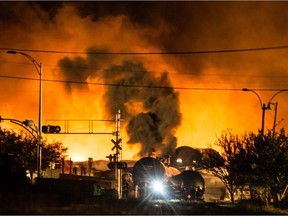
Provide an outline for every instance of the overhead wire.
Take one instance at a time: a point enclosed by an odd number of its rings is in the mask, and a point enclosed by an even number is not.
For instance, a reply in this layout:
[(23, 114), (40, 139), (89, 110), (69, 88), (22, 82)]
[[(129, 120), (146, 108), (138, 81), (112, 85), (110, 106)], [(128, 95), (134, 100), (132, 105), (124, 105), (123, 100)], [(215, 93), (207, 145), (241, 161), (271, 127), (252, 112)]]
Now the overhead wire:
[[(182, 51), (160, 52), (88, 52), (70, 51), (48, 50), (25, 49), (14, 48), (0, 47), (0, 50), (7, 50), (5, 51), (12, 50), (22, 52), (32, 52), (43, 53), (66, 54), (77, 54), (82, 55), (80, 54), (93, 55), (179, 55), (186, 54), (184, 55), (191, 54), (203, 54), (222, 53), (245, 52), (258, 51), (273, 50), (284, 49), (288, 49), (288, 45), (281, 45), (279, 46), (260, 47), (252, 48), (234, 49), (218, 50), (214, 50), (192, 51)], [(167, 72), (165, 73), (172, 74), (192, 76), (226, 76), (249, 77), (266, 77), (270, 78), (275, 76), (270, 75), (256, 75), (222, 74), (196, 74), (177, 72)], [(46, 65), (46, 66), (62, 68), (77, 68), (73, 67), (54, 65)], [(79, 69), (85, 69), (108, 70), (106, 69), (96, 68), (92, 67), (79, 67)], [(276, 77), (283, 78), (288, 77), (288, 76), (278, 76)], [(150, 73), (164, 73), (162, 72), (149, 72)], [(20, 64), (26, 64), (24, 63), (17, 63)], [(11, 61), (6, 63), (12, 63)]]
[[(174, 75), (189, 76), (196, 76), (194, 77), (201, 76), (201, 77), (208, 76), (227, 77), (241, 77), (246, 78), (244, 77), (253, 78), (269, 78), (269, 79), (273, 78), (278, 79), (276, 78), (281, 78), (288, 79), (288, 76), (282, 75), (261, 75), (241, 74), (220, 74), (198, 73), (178, 72), (171, 72), (164, 70), (162, 71), (144, 71), (142, 72), (149, 73), (165, 73)], [(64, 68), (81, 69), (103, 71), (110, 70), (108, 71), (117, 72), (121, 71), (123, 70), (117, 69), (108, 68), (88, 67), (63, 66), (57, 65), (50, 65), (45, 64), (45, 67)], [(33, 66), (31, 63), (23, 62), (14, 62), (0, 61), (2, 63), (17, 64)]]
[(273, 50), (284, 49), (288, 49), (288, 45), (280, 45), (280, 46), (258, 47), (251, 48), (233, 49), (214, 50), (184, 51), (177, 51), (149, 52), (91, 52), (75, 51), (71, 51), (49, 50), (27, 49), (12, 48), (10, 47), (0, 47), (0, 50), (12, 50), (22, 52), (48, 53), (59, 54), (73, 54), (84, 55), (82, 54), (89, 55), (183, 55), (200, 54), (204, 54), (223, 53), (244, 52), (258, 51)]
[[(93, 55), (178, 55), (201, 54), (226, 53), (237, 52), (243, 52), (260, 51), (282, 49), (287, 49), (288, 45), (280, 45), (282, 46), (259, 47), (254, 48), (234, 49), (219, 50), (189, 51), (184, 51), (162, 52), (88, 52), (68, 51), (46, 50), (25, 49), (11, 48), (0, 47), (0, 50), (11, 50), (25, 52), (50, 53), (59, 54), (75, 54), (82, 55), (80, 54)], [(230, 89), (214, 88), (202, 88), (180, 87), (156, 86), (129, 85), (118, 84), (108, 83), (96, 83), (76, 81), (62, 80), (44, 80), (42, 81), (53, 82), (60, 82), (80, 84), (104, 85), (111, 86), (135, 87), (150, 88), (165, 88), (176, 89), (199, 90), (240, 90), (235, 88)], [(288, 78), (288, 76), (257, 75), (221, 74), (195, 74), (176, 72), (165, 72), (171, 74), (194, 76), (214, 76), (249, 77), (254, 78), (252, 77), (263, 78)], [(38, 79), (10, 76), (0, 76), (0, 78), (22, 79), (31, 80), (38, 80)], [(81, 67), (81, 69), (85, 69), (108, 70), (104, 69), (89, 67)], [(276, 91), (280, 89), (257, 89), (260, 91)], [(52, 67), (59, 67), (64, 68), (66, 66), (45, 65)], [(162, 73), (166, 71), (160, 72), (149, 72), (150, 73)], [(20, 64), (25, 64), (24, 62)], [(71, 67), (74, 68), (78, 68), (76, 67)], [(72, 68), (68, 67), (66, 68)]]
[[(209, 91), (242, 91), (242, 88), (223, 88), (203, 87), (181, 87), (173, 86), (175, 87), (169, 86), (160, 86), (140, 85), (125, 84), (109, 83), (102, 83), (90, 82), (78, 81), (64, 80), (46, 79), (42, 79), (43, 82), (65, 83), (76, 84), (83, 84), (88, 85), (86, 84), (93, 85), (105, 86), (122, 87), (145, 88), (158, 89), (165, 89), (186, 90), (193, 90), (204, 91), (202, 90)], [(27, 80), (39, 81), (39, 79), (37, 78), (31, 78), (15, 76), (6, 76), (0, 75), (0, 78), (14, 79)], [(254, 89), (254, 87), (253, 90), (262, 91), (276, 91), (287, 90), (285, 89), (278, 89), (268, 88), (267, 89), (263, 88)]]

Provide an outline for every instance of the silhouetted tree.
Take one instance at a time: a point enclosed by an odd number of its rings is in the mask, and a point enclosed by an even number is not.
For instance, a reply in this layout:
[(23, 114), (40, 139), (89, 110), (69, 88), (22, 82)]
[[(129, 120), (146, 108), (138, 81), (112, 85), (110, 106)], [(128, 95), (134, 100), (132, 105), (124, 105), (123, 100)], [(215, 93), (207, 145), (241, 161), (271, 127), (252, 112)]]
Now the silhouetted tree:
[(205, 151), (204, 158), (202, 162), (202, 166), (208, 170), (213, 174), (218, 177), (219, 177), (226, 187), (230, 195), (231, 201), (234, 202), (234, 195), (235, 191), (239, 188), (238, 179), (239, 176), (235, 169), (235, 165), (236, 161), (235, 159), (241, 148), (241, 142), (237, 135), (233, 135), (229, 129), (228, 131), (223, 131), (220, 137), (216, 139), (215, 145), (217, 145), (222, 149), (221, 155), (212, 150), (208, 151)]
[(251, 132), (243, 136), (241, 140), (242, 144), (239, 152), (235, 158), (234, 168), (238, 175), (239, 183), (250, 187), (251, 198), (255, 198), (255, 193), (260, 192), (263, 190), (270, 193), (275, 201), (278, 202), (278, 195), (282, 193), (288, 183), (288, 178), (287, 174), (288, 166), (288, 157), (287, 143), (288, 139), (283, 128), (278, 132), (274, 132), (269, 130), (267, 134), (255, 134)]
[[(37, 169), (37, 140), (29, 134), (22, 131), (18, 133), (0, 128), (0, 153), (5, 154), (13, 154), (15, 159), (15, 163), (20, 167), (29, 173), (32, 181), (33, 174)], [(62, 158), (67, 150), (61, 142), (56, 142), (48, 143), (47, 139), (42, 139), (42, 170), (48, 169), (50, 162), (60, 162)]]
[(288, 138), (283, 128), (278, 132), (274, 132), (269, 130), (267, 134), (255, 134), (252, 132), (247, 133), (242, 136), (234, 135), (229, 130), (222, 132), (221, 137), (214, 143), (221, 147), (221, 155), (214, 152), (214, 150), (206, 151), (203, 154), (204, 158), (202, 162), (203, 163), (203, 167), (209, 170), (216, 176), (220, 178), (225, 185), (231, 197), (231, 201), (234, 202), (234, 192), (239, 189), (249, 186), (250, 190), (251, 198), (253, 198), (257, 191), (262, 190), (269, 192), (272, 196), (275, 202), (278, 202), (279, 195), (283, 193), (288, 183)]
[(275, 202), (278, 202), (278, 197), (284, 190), (288, 183), (288, 138), (283, 128), (278, 132), (274, 132), (269, 130), (267, 134), (263, 135), (259, 135), (255, 137), (254, 150), (254, 158), (255, 164), (254, 168), (257, 180), (263, 187), (268, 187), (273, 198)]

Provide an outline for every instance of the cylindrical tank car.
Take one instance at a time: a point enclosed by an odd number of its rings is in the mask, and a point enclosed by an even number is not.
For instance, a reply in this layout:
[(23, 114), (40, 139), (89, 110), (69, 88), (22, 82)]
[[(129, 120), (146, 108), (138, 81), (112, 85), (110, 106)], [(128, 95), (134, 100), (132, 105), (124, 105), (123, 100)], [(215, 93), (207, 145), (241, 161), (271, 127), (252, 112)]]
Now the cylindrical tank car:
[(158, 159), (150, 157), (144, 157), (135, 163), (132, 172), (132, 176), (135, 189), (135, 198), (146, 198), (148, 197), (166, 199), (191, 199), (195, 200), (202, 199), (205, 189), (205, 183), (203, 178), (198, 172), (191, 170), (186, 170), (182, 172), (176, 168), (166, 165)]

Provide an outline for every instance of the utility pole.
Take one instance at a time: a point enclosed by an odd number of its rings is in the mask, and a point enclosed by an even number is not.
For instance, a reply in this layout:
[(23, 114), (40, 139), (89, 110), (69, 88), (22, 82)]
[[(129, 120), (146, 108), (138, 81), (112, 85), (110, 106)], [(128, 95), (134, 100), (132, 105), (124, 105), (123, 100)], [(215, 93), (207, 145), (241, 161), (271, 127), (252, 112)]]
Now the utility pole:
[(26, 53), (12, 50), (8, 50), (7, 53), (10, 54), (20, 54), (26, 57), (32, 62), (36, 69), (39, 75), (39, 105), (38, 120), (38, 124), (37, 133), (38, 137), (37, 154), (37, 176), (38, 178), (42, 177), (42, 137), (41, 133), (42, 123), (42, 76), (43, 72), (42, 69), (42, 63), (38, 63), (33, 57)]
[(267, 108), (268, 110), (268, 108), (265, 104), (265, 102), (262, 106), (262, 119), (261, 134), (263, 137), (264, 133), (264, 128), (265, 116), (265, 112)]
[(277, 113), (278, 103), (277, 101), (274, 105), (274, 112), (275, 110), (274, 116), (273, 131), (273, 136), (275, 133), (276, 123), (277, 117)]
[(115, 174), (116, 186), (117, 184), (118, 199), (121, 199), (122, 197), (122, 169), (119, 169), (118, 164), (119, 166), (119, 155), (121, 159), (121, 151), (122, 149), (120, 145), (119, 145), (121, 142), (122, 141), (120, 137), (120, 123), (121, 117), (120, 110), (118, 110), (118, 112), (116, 114), (116, 120), (115, 118), (116, 124), (116, 142), (117, 144), (116, 149)]
[[(111, 139), (111, 141), (114, 145), (113, 149), (112, 147), (112, 152), (116, 147), (116, 152), (112, 157), (112, 153), (111, 155), (105, 157), (109, 158), (108, 168), (114, 170), (115, 178), (115, 187), (117, 191), (118, 199), (121, 199), (122, 197), (122, 169), (126, 169), (127, 168), (127, 164), (125, 162), (121, 162), (122, 158), (122, 156), (121, 152), (122, 148), (120, 145), (122, 141), (121, 137), (120, 136), (120, 122), (122, 119), (121, 120), (120, 110), (118, 110), (116, 114), (115, 120), (116, 126), (116, 130), (113, 134), (116, 136), (116, 140)], [(120, 156), (120, 160), (119, 158)]]

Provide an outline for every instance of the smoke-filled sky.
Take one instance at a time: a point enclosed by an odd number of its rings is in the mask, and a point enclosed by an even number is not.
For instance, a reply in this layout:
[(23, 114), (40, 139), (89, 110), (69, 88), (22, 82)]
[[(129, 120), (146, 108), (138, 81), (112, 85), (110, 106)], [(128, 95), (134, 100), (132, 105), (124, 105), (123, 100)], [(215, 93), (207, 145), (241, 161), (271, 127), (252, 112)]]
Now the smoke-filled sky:
[[(287, 88), (288, 75), (287, 50), (288, 40), (288, 2), (201, 2), (197, 1), (169, 2), (96, 2), (0, 2), (0, 98), (1, 102), (0, 115), (5, 118), (12, 118), (20, 120), (33, 119), (38, 124), (38, 113), (39, 77), (31, 61), (22, 55), (7, 55), (7, 50), (17, 50), (27, 53), (43, 66), (43, 124), (59, 124), (63, 131), (76, 132), (115, 132), (115, 122), (102, 120), (114, 120), (118, 109), (121, 113), (121, 132), (123, 152), (123, 159), (135, 159), (145, 155), (152, 150), (167, 155), (177, 146), (189, 146), (199, 148), (211, 147), (223, 130), (232, 129), (234, 133), (256, 132), (260, 129), (262, 112), (256, 93), (240, 91), (244, 87), (255, 90), (263, 103), (267, 103), (278, 90)], [(60, 140), (68, 149), (68, 156), (75, 160), (85, 160), (89, 157), (96, 159), (105, 159), (112, 151), (113, 145), (111, 140), (116, 138), (112, 135), (49, 135), (42, 135), (50, 140)], [(277, 130), (287, 125), (288, 93), (282, 92), (271, 101), (278, 102), (276, 125)], [(265, 129), (271, 129), (273, 125), (275, 106), (271, 105), (272, 110), (266, 110)], [(17, 127), (6, 122), (2, 122), (1, 127)], [(259, 49), (253, 48), (269, 48), (281, 46), (285, 48)], [(68, 126), (63, 120), (82, 120), (70, 121)], [(208, 52), (204, 51), (227, 51), (231, 52)]]

